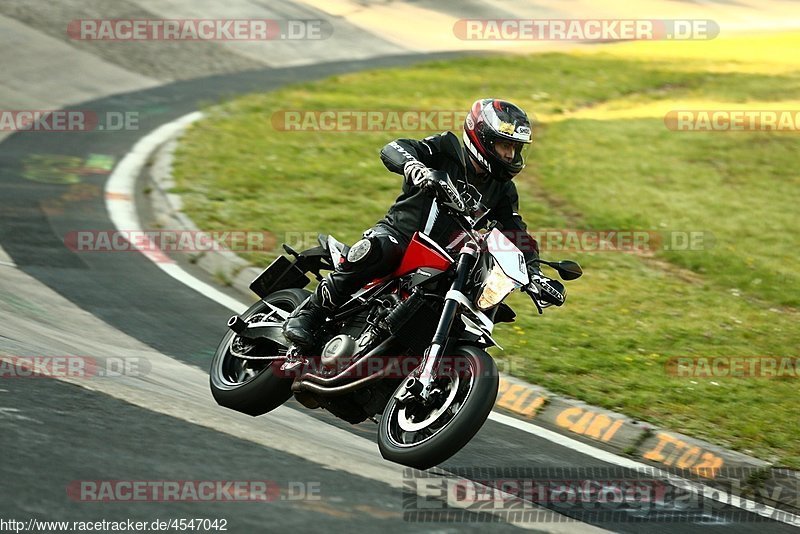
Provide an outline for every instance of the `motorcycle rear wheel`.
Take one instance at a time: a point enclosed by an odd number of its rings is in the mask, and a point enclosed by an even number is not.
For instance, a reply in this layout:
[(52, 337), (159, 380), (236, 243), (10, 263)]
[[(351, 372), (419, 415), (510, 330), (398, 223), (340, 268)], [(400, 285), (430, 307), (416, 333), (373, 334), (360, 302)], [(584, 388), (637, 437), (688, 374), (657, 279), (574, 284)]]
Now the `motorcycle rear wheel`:
[[(277, 372), (284, 360), (266, 361), (240, 359), (231, 352), (233, 344), (245, 342), (229, 329), (219, 344), (211, 364), (210, 375), (210, 387), (214, 398), (219, 405), (253, 416), (259, 416), (275, 409), (287, 401), (292, 396), (291, 387), (293, 378), (281, 377)], [(276, 292), (257, 302), (241, 315), (242, 320), (247, 321), (257, 315), (263, 316), (259, 319), (279, 323), (274, 327), (280, 330), (284, 318), (272, 309), (268, 304), (290, 313), (310, 295), (310, 291), (299, 289), (284, 289)], [(285, 354), (290, 345), (288, 341), (283, 345), (265, 340), (258, 340), (259, 346), (249, 349), (262, 356), (274, 356)]]

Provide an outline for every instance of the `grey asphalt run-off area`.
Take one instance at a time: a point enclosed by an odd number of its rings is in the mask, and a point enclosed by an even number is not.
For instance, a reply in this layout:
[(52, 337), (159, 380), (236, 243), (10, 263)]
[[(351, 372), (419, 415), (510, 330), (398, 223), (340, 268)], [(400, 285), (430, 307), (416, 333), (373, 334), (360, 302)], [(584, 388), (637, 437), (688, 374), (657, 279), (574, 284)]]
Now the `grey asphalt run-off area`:
[[(403, 516), (408, 507), (432, 506), (417, 477), (379, 457), (374, 423), (351, 426), (319, 410), (309, 411), (294, 401), (257, 420), (217, 407), (208, 390), (207, 367), (231, 311), (171, 278), (140, 253), (80, 254), (65, 247), (64, 237), (75, 231), (113, 229), (102, 192), (110, 171), (140, 139), (160, 126), (207, 105), (237, 95), (368, 68), (399, 67), (450, 54), (416, 50), (317, 9), (309, 2), (146, 0), (68, 0), (60, 2), (5, 0), (0, 6), (1, 68), (0, 109), (77, 109), (95, 112), (136, 112), (138, 129), (82, 132), (0, 132), (0, 358), (61, 357), (94, 360), (107, 368), (115, 362), (136, 362), (129, 372), (53, 378), (18, 377), (0, 380), (0, 519), (55, 521), (225, 519), (229, 532), (317, 531), (458, 532), (465, 530), (528, 530), (548, 532), (697, 532), (719, 527), (731, 532), (788, 532), (793, 527), (748, 512), (732, 514), (712, 509), (701, 515), (670, 509), (659, 520), (644, 521), (636, 514), (602, 517), (551, 506), (536, 521), (514, 522), (490, 510), (465, 512), (460, 522), (420, 523)], [(65, 32), (70, 20), (111, 18), (220, 18), (325, 19), (331, 24), (334, 36), (323, 41), (252, 43), (122, 42), (100, 43), (71, 39)], [(578, 468), (611, 472), (612, 464), (490, 419), (470, 444), (439, 468), (444, 473), (462, 468), (485, 469), (536, 468), (562, 470), (563, 476)], [(231, 502), (91, 501), (75, 495), (81, 481), (266, 481), (274, 491), (269, 501)], [(510, 14), (534, 4), (502, 2), (411, 2), (421, 8), (483, 16), (495, 9)], [(214, 279), (193, 265), (185, 265), (192, 275), (211, 284)], [(220, 287), (233, 297), (248, 305), (241, 295)], [(89, 167), (88, 161), (105, 161), (102, 167)]]

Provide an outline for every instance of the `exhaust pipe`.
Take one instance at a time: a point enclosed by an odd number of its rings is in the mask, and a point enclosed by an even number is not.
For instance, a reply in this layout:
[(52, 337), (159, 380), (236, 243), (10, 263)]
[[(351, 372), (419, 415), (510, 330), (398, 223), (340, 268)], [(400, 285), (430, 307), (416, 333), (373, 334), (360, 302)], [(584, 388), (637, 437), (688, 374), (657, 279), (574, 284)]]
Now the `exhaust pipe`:
[(346, 381), (350, 377), (352, 372), (358, 369), (359, 366), (368, 359), (378, 355), (389, 347), (397, 339), (393, 336), (390, 336), (373, 349), (359, 357), (346, 368), (335, 375), (331, 377), (323, 377), (310, 373), (301, 374), (300, 380), (312, 382), (324, 386), (332, 387)]
[(389, 368), (386, 368), (368, 376), (359, 379), (353, 382), (336, 386), (326, 386), (311, 382), (307, 380), (298, 380), (292, 384), (291, 389), (294, 393), (303, 392), (310, 392), (324, 397), (329, 396), (337, 396), (346, 394), (362, 387), (368, 383), (381, 378), (388, 372)]
[(239, 315), (234, 315), (229, 318), (227, 325), (231, 330), (237, 334), (241, 335), (246, 329), (248, 325)]

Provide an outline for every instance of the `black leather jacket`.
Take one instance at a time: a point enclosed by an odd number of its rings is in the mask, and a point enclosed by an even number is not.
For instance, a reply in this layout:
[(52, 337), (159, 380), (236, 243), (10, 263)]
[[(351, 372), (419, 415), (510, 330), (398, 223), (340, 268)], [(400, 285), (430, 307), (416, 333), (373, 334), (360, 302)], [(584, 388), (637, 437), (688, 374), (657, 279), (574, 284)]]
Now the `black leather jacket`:
[[(451, 132), (445, 132), (420, 140), (398, 139), (384, 146), (381, 152), (381, 160), (390, 171), (403, 175), (404, 164), (409, 161), (418, 160), (429, 168), (446, 172), (462, 194), (480, 202), (491, 211), (489, 218), (499, 222), (505, 235), (521, 249), (527, 262), (538, 257), (538, 243), (527, 232), (527, 227), (518, 212), (518, 194), (513, 181), (501, 182), (489, 178), (482, 181), (477, 175), (472, 165), (466, 161), (466, 154), (456, 135)], [(461, 232), (456, 222), (439, 210), (433, 199), (419, 188), (404, 180), (402, 192), (379, 224), (387, 226), (408, 240), (415, 231), (423, 231), (443, 247), (447, 247)]]

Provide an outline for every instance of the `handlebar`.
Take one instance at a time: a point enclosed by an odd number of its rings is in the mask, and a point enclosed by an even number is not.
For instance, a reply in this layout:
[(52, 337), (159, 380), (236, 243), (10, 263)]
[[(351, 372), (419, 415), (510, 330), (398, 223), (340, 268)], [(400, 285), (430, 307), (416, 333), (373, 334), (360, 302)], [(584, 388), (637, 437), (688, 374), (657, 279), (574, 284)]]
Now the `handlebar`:
[(434, 170), (430, 172), (428, 178), (429, 182), (432, 186), (435, 195), (442, 201), (443, 205), (458, 213), (470, 217), (467, 213), (468, 208), (460, 193), (449, 177), (447, 172)]
[(480, 205), (468, 205), (450, 178), (447, 172), (443, 171), (434, 170), (429, 173), (429, 180), (430, 188), (443, 207), (447, 209), (463, 230), (469, 234), (479, 226), (479, 224), (485, 222), (484, 216), (480, 216), (476, 219), (472, 216), (480, 207)]
[[(479, 206), (468, 206), (446, 172), (434, 170), (429, 173), (428, 180), (436, 196), (465, 233), (480, 248), (480, 238), (476, 236), (476, 228), (485, 221), (483, 214), (476, 219), (472, 217), (473, 211)], [(533, 276), (528, 284), (521, 289), (533, 299), (539, 313), (543, 314), (543, 308), (553, 305), (561, 306), (566, 299), (566, 288), (558, 281), (540, 275), (540, 280)], [(539, 261), (555, 267), (564, 278), (565, 274), (561, 269), (566, 270), (566, 274), (574, 274), (576, 278), (582, 274), (578, 265), (568, 266), (572, 271), (561, 265), (571, 262), (560, 262), (556, 263)], [(496, 224), (496, 220), (488, 226), (490, 231)]]

